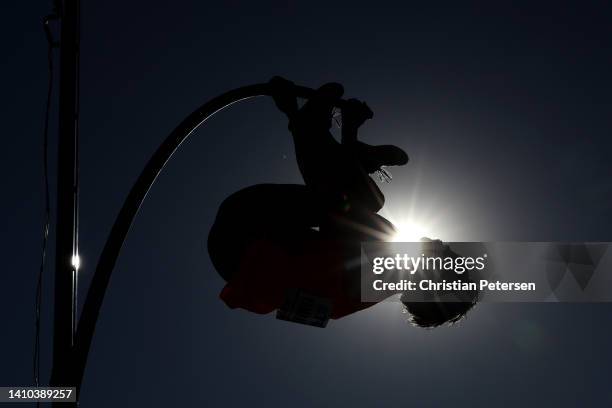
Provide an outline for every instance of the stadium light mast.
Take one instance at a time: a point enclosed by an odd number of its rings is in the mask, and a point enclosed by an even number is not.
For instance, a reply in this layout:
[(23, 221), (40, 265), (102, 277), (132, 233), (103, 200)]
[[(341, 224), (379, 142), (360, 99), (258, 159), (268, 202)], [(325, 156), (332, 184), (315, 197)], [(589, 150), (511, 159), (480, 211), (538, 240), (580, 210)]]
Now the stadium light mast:
[(73, 386), (71, 375), (71, 360), (70, 356), (73, 345), (76, 323), (76, 280), (79, 261), (78, 254), (78, 144), (79, 62), (80, 0), (56, 0), (56, 8), (59, 15), (60, 25), (59, 109), (58, 118), (57, 195), (56, 209), (54, 314), (53, 333), (53, 362), (50, 386)]

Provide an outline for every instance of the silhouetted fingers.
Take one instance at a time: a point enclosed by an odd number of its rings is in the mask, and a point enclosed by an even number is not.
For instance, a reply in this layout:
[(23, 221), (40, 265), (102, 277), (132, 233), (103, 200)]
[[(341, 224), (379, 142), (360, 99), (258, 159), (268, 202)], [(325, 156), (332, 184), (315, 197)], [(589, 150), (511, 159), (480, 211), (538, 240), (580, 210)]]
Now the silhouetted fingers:
[(293, 82), (279, 76), (275, 76), (268, 82), (270, 89), (270, 93), (275, 102), (276, 106), (290, 117), (296, 112), (298, 107), (295, 92), (295, 85)]
[(275, 76), (269, 80), (269, 84), (273, 92), (274, 91), (287, 91), (293, 89), (296, 85), (291, 81), (279, 76)]
[(310, 99), (317, 98), (321, 98), (327, 100), (333, 100), (337, 102), (342, 96), (344, 93), (344, 89), (342, 85), (338, 83), (330, 82), (332, 83), (326, 83), (316, 90), (314, 96)]

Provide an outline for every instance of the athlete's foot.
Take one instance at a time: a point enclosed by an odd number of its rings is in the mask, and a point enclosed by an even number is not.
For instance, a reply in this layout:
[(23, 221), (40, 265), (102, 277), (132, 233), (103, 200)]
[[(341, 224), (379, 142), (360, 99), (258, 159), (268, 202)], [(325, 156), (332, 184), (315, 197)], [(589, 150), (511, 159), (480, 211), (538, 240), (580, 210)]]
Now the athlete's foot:
[(348, 146), (353, 151), (364, 170), (369, 174), (371, 174), (379, 170), (384, 166), (401, 166), (407, 164), (409, 160), (407, 153), (397, 146), (391, 145), (382, 145), (374, 146), (359, 141), (355, 141)]

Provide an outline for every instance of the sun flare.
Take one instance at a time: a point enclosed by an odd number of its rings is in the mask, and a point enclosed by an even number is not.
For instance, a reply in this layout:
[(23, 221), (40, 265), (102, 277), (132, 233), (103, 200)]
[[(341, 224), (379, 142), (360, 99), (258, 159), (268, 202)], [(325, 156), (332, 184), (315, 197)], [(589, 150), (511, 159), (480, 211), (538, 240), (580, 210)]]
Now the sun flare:
[(394, 224), (397, 230), (397, 232), (392, 236), (391, 241), (396, 242), (417, 242), (424, 238), (433, 238), (431, 229), (427, 225), (423, 224), (413, 221), (406, 220), (402, 220)]

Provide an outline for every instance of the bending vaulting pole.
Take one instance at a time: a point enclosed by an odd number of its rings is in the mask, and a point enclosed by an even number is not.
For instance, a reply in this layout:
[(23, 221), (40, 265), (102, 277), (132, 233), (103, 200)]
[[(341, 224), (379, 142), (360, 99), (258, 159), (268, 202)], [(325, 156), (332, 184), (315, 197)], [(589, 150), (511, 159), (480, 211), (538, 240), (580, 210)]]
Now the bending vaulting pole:
[[(72, 373), (69, 384), (77, 387), (77, 395), (80, 390), (89, 351), (94, 333), (95, 327), (109, 281), (124, 241), (129, 231), (131, 224), (148, 192), (159, 174), (169, 159), (185, 139), (206, 120), (217, 112), (239, 101), (259, 96), (270, 95), (268, 84), (264, 83), (238, 88), (227, 92), (211, 100), (192, 113), (176, 127), (157, 150), (148, 162), (130, 191), (117, 217), (101, 254), (86, 297), (81, 317), (77, 329), (75, 341), (69, 362), (64, 362), (68, 372)], [(314, 92), (311, 88), (296, 87), (297, 96), (307, 98)], [(340, 107), (344, 101), (340, 101)]]

